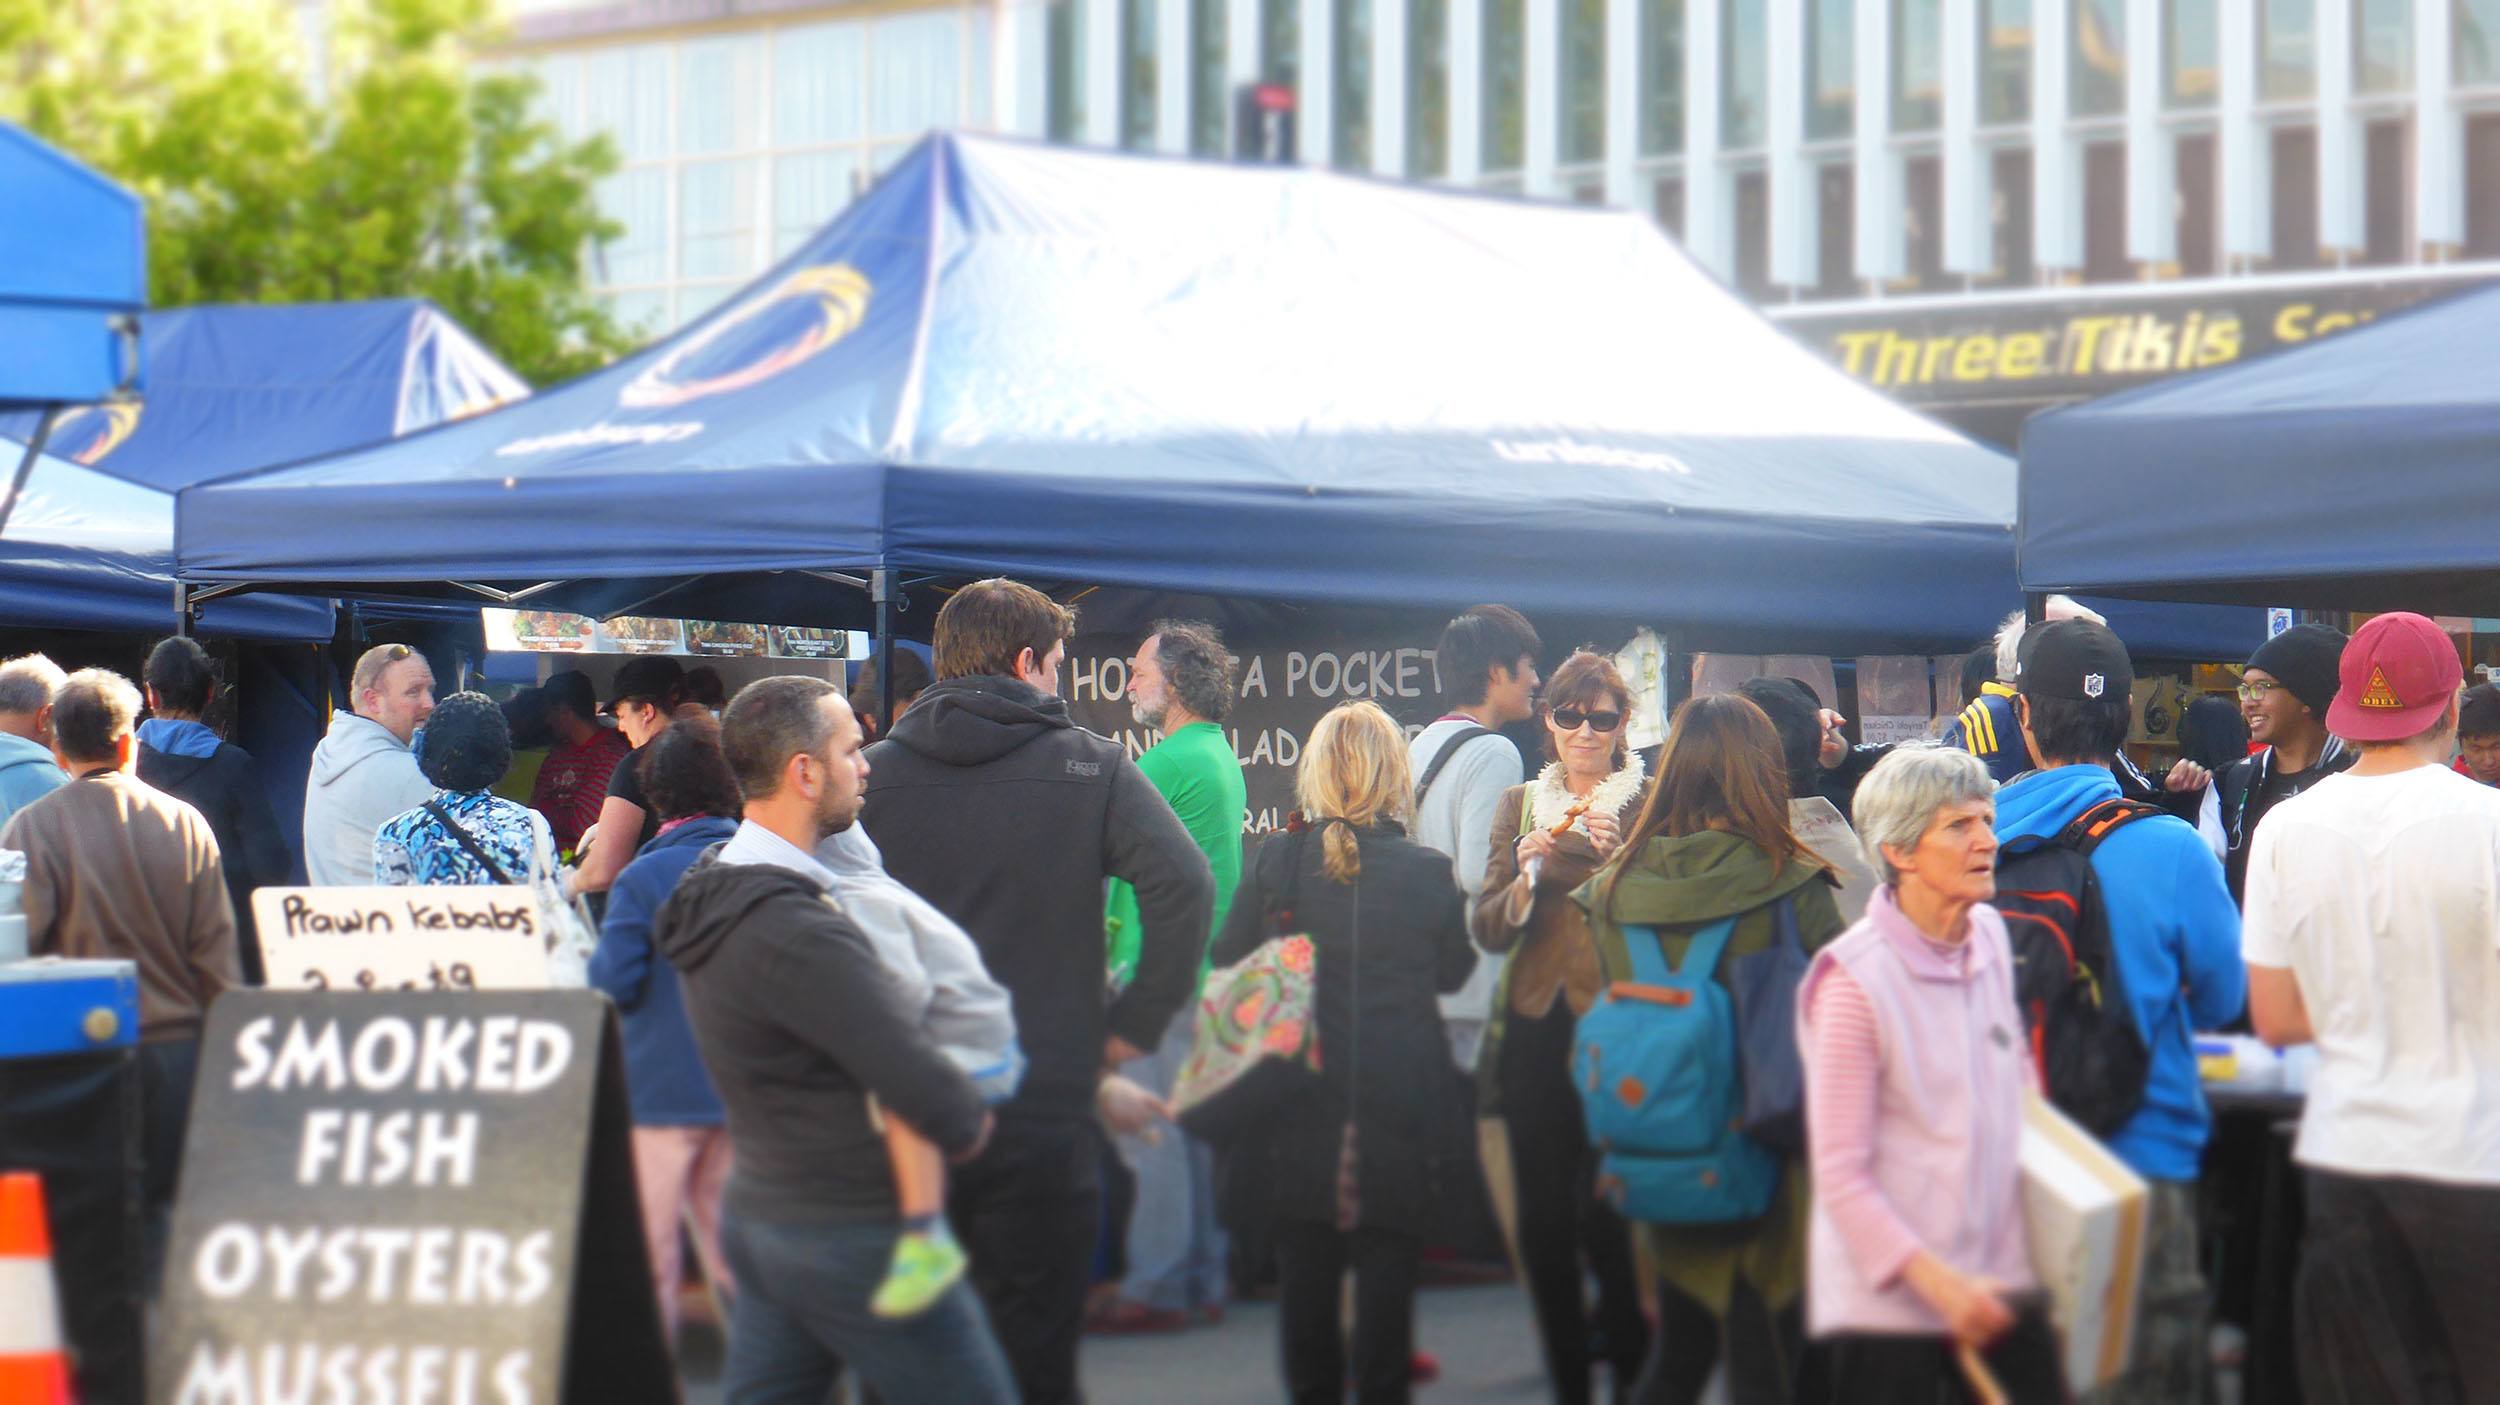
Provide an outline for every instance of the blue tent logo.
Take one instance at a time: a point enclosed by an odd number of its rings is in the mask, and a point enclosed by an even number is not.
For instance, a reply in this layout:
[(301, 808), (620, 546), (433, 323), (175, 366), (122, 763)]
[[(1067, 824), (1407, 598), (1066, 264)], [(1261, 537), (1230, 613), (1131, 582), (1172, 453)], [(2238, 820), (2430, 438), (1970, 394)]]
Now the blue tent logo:
[(82, 465), (93, 466), (122, 445), (134, 434), (140, 419), (141, 407), (133, 402), (82, 406), (63, 415), (57, 423), (51, 443), (51, 451)]
[(806, 266), (744, 299), (698, 333), (677, 344), (628, 383), (619, 394), (619, 404), (631, 408), (668, 408), (713, 395), (745, 389), (785, 372), (839, 342), (865, 319), (872, 291), (870, 280), (849, 264)]

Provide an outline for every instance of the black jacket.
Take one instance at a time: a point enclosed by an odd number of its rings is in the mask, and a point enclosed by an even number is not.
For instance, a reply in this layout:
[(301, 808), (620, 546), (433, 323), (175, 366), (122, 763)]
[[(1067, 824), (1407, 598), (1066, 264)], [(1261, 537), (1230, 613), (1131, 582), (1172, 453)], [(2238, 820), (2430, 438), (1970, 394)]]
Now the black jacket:
[(1335, 1222), (1338, 1170), (1351, 1090), (1359, 1169), (1358, 1225), (1426, 1234), (1453, 1178), (1474, 1171), (1444, 1149), (1469, 1145), (1465, 1085), (1454, 1073), (1436, 996), (1463, 986), (1476, 961), (1465, 926), (1465, 903), (1448, 858), (1409, 840), (1392, 824), (1358, 831), (1361, 875), (1353, 886), (1326, 877), (1318, 831), (1272, 837), (1261, 845), (1238, 890), (1213, 954), (1217, 966), (1237, 962), (1281, 930), (1309, 934), (1319, 953), (1316, 985), (1322, 1078), (1319, 1094), (1285, 1110), (1271, 1127), (1242, 1137), (1231, 1149), (1236, 1188), (1272, 1197), (1272, 1212), (1288, 1222)]
[(2316, 762), (2305, 771), (2286, 776), (2273, 772), (2274, 750), (2270, 745), (2232, 764), (2216, 776), (2219, 816), (2229, 844), (2225, 863), (2226, 881), (2234, 900), (2244, 903), (2246, 870), (2253, 837), (2259, 822), (2273, 806), (2331, 775), (2347, 770), (2359, 759), (2359, 750), (2346, 746), (2339, 738), (2330, 737)]
[(237, 923), (238, 953), (247, 984), (262, 985), (264, 977), (250, 899), (256, 888), (286, 884), (295, 866), (249, 752), (231, 743), (220, 743), (212, 755), (205, 758), (169, 754), (143, 744), (137, 750), (136, 771), (139, 780), (191, 805), (204, 816), (219, 847), (224, 878)]
[(722, 1097), (736, 1156), (729, 1198), (742, 1214), (779, 1224), (891, 1220), (898, 1208), (885, 1140), (870, 1120), (866, 1098), (873, 1093), (881, 1105), (949, 1153), (965, 1152), (977, 1141), (987, 1109), (973, 1085), (926, 1035), (902, 988), (862, 933), (808, 879), (791, 870), (761, 864), (723, 865), (714, 850), (694, 865), (655, 916), (653, 941), (681, 974), (686, 1006), (702, 1059)]
[[(1192, 990), (1212, 918), (1213, 882), (1205, 856), (1166, 801), (1118, 744), (1073, 725), (1065, 702), (1013, 679), (969, 675), (940, 682), (924, 692), (867, 755), (871, 769), (862, 821), (883, 854), (888, 872), (959, 923), (972, 937), (990, 974), (1009, 990), (1028, 1069), (1021, 1090), (1003, 1112), (1055, 1116), (1090, 1116), (1107, 1031), (1151, 1052)], [(1105, 878), (1123, 878), (1136, 889), (1142, 932), (1138, 964), (1128, 989), (1106, 1005)]]

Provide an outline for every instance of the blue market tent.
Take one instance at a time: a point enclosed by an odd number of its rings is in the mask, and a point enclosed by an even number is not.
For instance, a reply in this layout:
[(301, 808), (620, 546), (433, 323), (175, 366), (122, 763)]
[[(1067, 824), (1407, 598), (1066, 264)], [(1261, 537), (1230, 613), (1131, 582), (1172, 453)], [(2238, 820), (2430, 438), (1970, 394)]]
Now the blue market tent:
[[(57, 418), (48, 446), (0, 533), (0, 625), (116, 630), (167, 630), (173, 625), (173, 490), (194, 481), (298, 456), (368, 444), (525, 396), (528, 388), (438, 309), (420, 300), (337, 304), (204, 307), (149, 313), (141, 319), (152, 371), (145, 403), (111, 403), (74, 408)], [(328, 639), (333, 619), (328, 601), (247, 596), (209, 604), (199, 621), (202, 633), (284, 639)], [(0, 457), (14, 462), (37, 417), (0, 415)]]
[(2043, 415), (2028, 425), (2022, 443), (2020, 571), (2025, 588), (2293, 607), (2500, 615), (2500, 380), (2500, 288), (2485, 288), (2407, 310), (2326, 340), (2241, 364), (2180, 377)]
[(0, 123), (0, 344), (8, 348), (0, 370), (0, 410), (97, 401), (131, 388), (140, 373), (129, 318), (145, 306), (147, 286), (143, 210), (137, 197), (7, 123)]
[(195, 486), (180, 494), (177, 552), (184, 578), (346, 594), (378, 588), (477, 599), (481, 586), (555, 608), (820, 624), (864, 624), (862, 599), (822, 579), (992, 574), (1221, 596), (1443, 609), (1493, 597), (1535, 612), (1675, 621), (1680, 642), (1963, 646), (2014, 606), (2011, 463), (1854, 383), (1773, 329), (1636, 215), (1417, 189), (1311, 170), (1222, 166), (939, 134), (790, 259), (692, 326), (609, 368), (500, 411), (372, 449)]

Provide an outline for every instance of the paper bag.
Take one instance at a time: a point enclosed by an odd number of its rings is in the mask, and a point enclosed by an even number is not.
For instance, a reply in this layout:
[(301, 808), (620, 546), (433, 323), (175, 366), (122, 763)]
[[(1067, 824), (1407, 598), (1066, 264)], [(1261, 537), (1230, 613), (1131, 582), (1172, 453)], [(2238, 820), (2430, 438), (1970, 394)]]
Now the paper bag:
[(2129, 1363), (2150, 1215), (2150, 1187), (2078, 1125), (2037, 1095), (2027, 1096), (2019, 1156), (2028, 1244), (2034, 1271), (2050, 1298), (2068, 1384), (2078, 1394), (2116, 1378)]

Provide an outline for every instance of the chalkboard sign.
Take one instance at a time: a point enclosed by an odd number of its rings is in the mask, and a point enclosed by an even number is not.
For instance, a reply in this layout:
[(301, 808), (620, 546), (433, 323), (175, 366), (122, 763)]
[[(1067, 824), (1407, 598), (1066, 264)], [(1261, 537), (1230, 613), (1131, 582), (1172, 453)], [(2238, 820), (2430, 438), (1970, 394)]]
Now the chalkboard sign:
[(253, 893), (254, 913), (268, 984), (275, 988), (361, 990), (531, 989), (548, 986), (550, 940), (532, 890), (524, 886), (267, 887)]
[[(1322, 715), (1349, 700), (1378, 702), (1412, 736), (1443, 713), (1433, 649), (1441, 625), (1435, 622), (1406, 637), (1348, 638), (1238, 647), (1240, 672), (1232, 716), (1222, 724), (1243, 766), (1247, 800), (1244, 832), (1253, 838), (1281, 829), (1294, 807), (1294, 776), (1304, 742)], [(1068, 649), (1062, 688), (1076, 722), (1124, 744), (1133, 758), (1162, 738), (1135, 719), (1128, 696), (1128, 661), (1140, 639), (1097, 634), (1077, 636)]]
[(208, 1014), (164, 1280), (162, 1317), (148, 1373), (155, 1405), (261, 1405), (318, 1399), (328, 1405), (542, 1405), (676, 1401), (675, 1373), (661, 1340), (630, 1161), (629, 1120), (612, 1006), (592, 992), (239, 992), (221, 997)]

